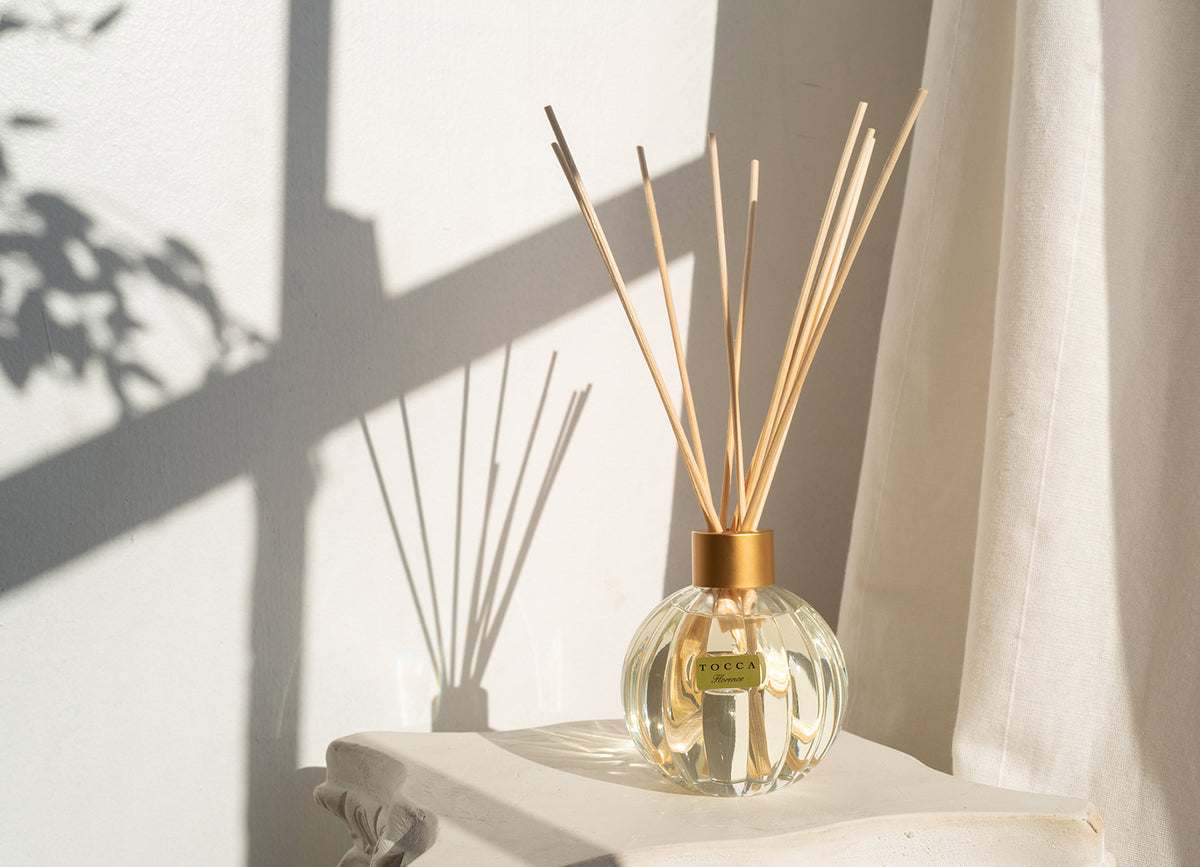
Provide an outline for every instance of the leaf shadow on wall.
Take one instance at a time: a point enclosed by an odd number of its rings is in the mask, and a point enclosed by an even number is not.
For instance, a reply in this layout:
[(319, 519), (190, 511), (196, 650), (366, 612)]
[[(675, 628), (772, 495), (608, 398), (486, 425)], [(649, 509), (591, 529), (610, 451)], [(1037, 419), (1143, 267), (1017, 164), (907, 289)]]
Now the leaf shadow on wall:
[[(23, 107), (0, 119), (0, 370), (13, 385), (22, 389), (39, 369), (64, 380), (84, 381), (97, 367), (122, 419), (169, 397), (163, 371), (172, 361), (143, 339), (155, 326), (140, 315), (148, 293), (159, 308), (178, 302), (184, 307), (175, 315), (196, 315), (205, 331), (198, 349), (209, 376), (259, 354), (264, 341), (254, 330), (237, 322), (222, 306), (209, 281), (203, 259), (189, 243), (177, 237), (123, 228), (60, 191), (26, 187), (10, 168), (6, 145), (9, 136), (34, 134), (55, 127), (55, 120)], [(15, 9), (0, 10), (0, 38), (34, 30), (71, 42), (88, 42), (109, 29), (124, 8), (120, 4), (92, 19), (67, 13), (30, 19)]]

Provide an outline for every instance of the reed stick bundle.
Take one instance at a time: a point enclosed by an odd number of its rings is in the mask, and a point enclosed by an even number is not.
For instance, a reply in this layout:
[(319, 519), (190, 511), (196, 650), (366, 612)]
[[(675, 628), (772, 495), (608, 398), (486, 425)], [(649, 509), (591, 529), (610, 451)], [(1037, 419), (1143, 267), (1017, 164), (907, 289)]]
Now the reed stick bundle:
[[(730, 294), (722, 196), (716, 138), (710, 133), (708, 143), (713, 185), (713, 203), (729, 391), (726, 438), (719, 501), (714, 501), (672, 296), (662, 236), (643, 148), (637, 152), (691, 436), (690, 443), (628, 294), (626, 286), (552, 108), (545, 109), (556, 139), (552, 146), (622, 304), (664, 406), (709, 532), (752, 532), (758, 528), (805, 379), (861, 244), (928, 92), (919, 89), (858, 221), (854, 223), (875, 143), (874, 130), (868, 129), (859, 143), (859, 132), (868, 104), (859, 102), (840, 158), (803, 281), (766, 414), (748, 466), (745, 461), (740, 393), (741, 351), (743, 345), (758, 200), (759, 162), (752, 160), (746, 246), (736, 320)], [(859, 151), (847, 184), (846, 177), (857, 142)]]

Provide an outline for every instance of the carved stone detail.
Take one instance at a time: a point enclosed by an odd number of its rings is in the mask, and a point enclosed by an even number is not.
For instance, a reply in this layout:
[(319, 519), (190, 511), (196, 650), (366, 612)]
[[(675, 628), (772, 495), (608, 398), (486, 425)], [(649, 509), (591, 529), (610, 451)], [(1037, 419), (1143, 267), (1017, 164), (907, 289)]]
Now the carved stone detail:
[(411, 803), (400, 795), (404, 775), (402, 767), (392, 767), (389, 773), (369, 773), (358, 777), (352, 789), (334, 782), (334, 768), (331, 760), (331, 778), (317, 787), (313, 795), (318, 804), (342, 820), (349, 830), (353, 845), (339, 863), (339, 867), (401, 867), (426, 851), (437, 838), (437, 818), (428, 811)]

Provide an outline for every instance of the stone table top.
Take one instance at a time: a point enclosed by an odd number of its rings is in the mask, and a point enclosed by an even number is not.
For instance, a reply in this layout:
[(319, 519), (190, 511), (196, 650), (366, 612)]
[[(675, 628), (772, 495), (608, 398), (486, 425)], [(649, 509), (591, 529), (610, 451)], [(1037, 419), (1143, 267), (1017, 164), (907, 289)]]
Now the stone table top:
[(575, 722), (518, 731), (470, 733), (364, 733), (338, 739), (327, 748), (327, 780), (315, 791), (316, 800), (347, 823), (354, 844), (341, 863), (345, 867), (398, 867), (419, 858), (420, 865), (675, 865), (688, 867), (815, 864), (836, 865), (1116, 865), (1105, 851), (1103, 825), (1095, 808), (1084, 800), (992, 788), (934, 771), (902, 753), (843, 732), (820, 765), (804, 779), (784, 790), (749, 798), (716, 798), (686, 793), (666, 781), (637, 754), (620, 720)]

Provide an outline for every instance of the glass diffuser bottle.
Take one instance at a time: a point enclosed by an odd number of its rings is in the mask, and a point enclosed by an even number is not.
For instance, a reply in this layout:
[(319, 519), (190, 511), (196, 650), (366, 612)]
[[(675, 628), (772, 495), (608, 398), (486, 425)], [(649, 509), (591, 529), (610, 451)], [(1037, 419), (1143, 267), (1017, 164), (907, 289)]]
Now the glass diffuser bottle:
[(690, 790), (709, 795), (739, 796), (771, 791), (800, 779), (821, 759), (840, 729), (848, 695), (844, 659), (834, 634), (818, 613), (793, 593), (775, 585), (772, 531), (741, 533), (692, 533), (693, 585), (671, 595), (652, 611), (636, 632), (627, 653), (622, 674), (622, 690), (627, 731), (643, 756), (671, 780)]
[[(768, 411), (752, 454), (744, 448), (740, 402), (740, 367), (758, 199), (758, 160), (751, 161), (745, 259), (736, 321), (730, 290), (716, 136), (708, 135), (729, 393), (723, 473), (720, 489), (711, 488), (672, 295), (665, 250), (645, 154), (638, 148), (639, 164), (691, 437), (685, 430), (553, 109), (545, 108), (555, 139), (553, 149), (626, 314), (667, 415), (709, 532), (693, 533), (693, 584), (662, 601), (640, 625), (627, 652), (622, 677), (625, 717), (630, 736), (646, 759), (683, 787), (709, 795), (738, 796), (770, 791), (800, 779), (821, 759), (839, 731), (846, 705), (847, 679), (842, 652), (832, 631), (815, 610), (789, 591), (775, 586), (773, 534), (758, 527), (804, 381), (865, 233), (927, 93), (919, 89), (856, 226), (852, 228), (875, 143), (873, 128), (858, 139), (867, 103), (859, 103), (844, 146), (799, 295)], [(857, 141), (859, 152), (847, 182), (847, 172)]]

